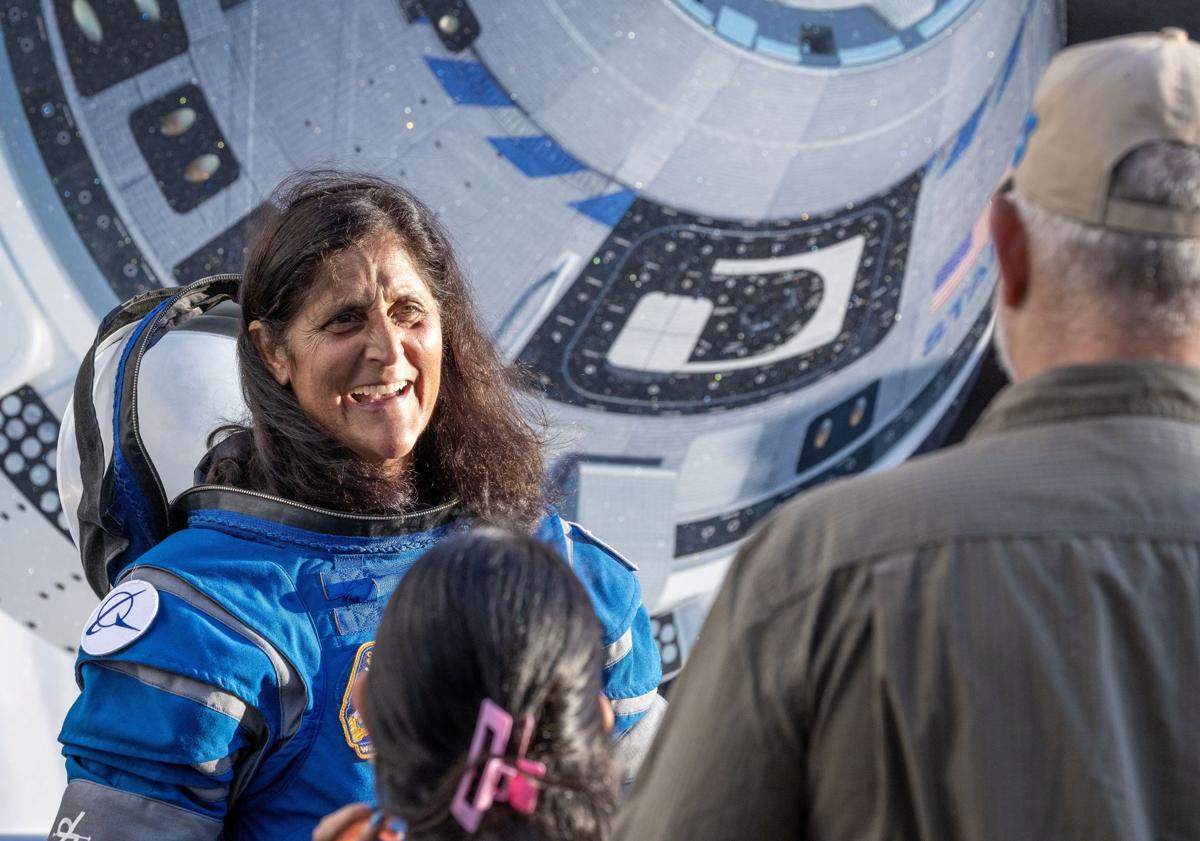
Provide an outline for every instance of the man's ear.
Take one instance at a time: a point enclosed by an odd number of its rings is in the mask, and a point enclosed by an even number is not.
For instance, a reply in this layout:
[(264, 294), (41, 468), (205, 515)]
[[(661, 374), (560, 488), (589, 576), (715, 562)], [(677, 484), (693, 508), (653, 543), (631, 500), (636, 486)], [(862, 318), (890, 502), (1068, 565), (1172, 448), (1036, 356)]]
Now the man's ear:
[(269, 330), (259, 320), (255, 320), (250, 323), (248, 328), (253, 345), (277, 382), (283, 386), (288, 385), (290, 381), (290, 369), (284, 349), (272, 340)]
[(1030, 257), (1027, 232), (1016, 207), (1003, 192), (996, 192), (991, 201), (990, 228), (1000, 270), (1000, 287), (1001, 303), (1010, 308), (1018, 308), (1024, 303), (1029, 293)]

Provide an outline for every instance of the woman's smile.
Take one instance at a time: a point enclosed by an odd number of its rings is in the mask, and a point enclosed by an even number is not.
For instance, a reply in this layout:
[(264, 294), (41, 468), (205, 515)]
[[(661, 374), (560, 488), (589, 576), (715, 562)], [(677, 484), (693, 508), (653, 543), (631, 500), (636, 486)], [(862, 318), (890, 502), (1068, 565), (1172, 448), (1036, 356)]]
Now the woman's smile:
[(388, 400), (406, 394), (412, 382), (408, 380), (402, 380), (398, 382), (384, 384), (359, 386), (351, 389), (349, 396), (353, 402), (361, 404), (373, 404)]

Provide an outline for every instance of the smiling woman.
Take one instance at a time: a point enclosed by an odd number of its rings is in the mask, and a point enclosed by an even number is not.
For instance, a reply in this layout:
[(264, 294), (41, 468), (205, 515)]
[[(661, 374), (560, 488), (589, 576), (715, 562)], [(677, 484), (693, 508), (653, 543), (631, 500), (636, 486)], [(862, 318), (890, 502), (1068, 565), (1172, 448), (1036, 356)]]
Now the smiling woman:
[(250, 335), (276, 381), (282, 386), (290, 385), (302, 409), (359, 459), (379, 466), (390, 479), (404, 477), (411, 465), (413, 448), (428, 424), (437, 399), (440, 382), (442, 340), (439, 307), (396, 235), (379, 234), (329, 259), (323, 271), (331, 278), (303, 307), (281, 341), (273, 341), (260, 320), (249, 324)]
[(259, 319), (250, 324), (251, 339), (279, 385), (290, 386), (302, 410), (367, 463), (377, 464), (388, 479), (403, 479), (412, 464), (414, 445), (430, 421), (442, 374), (442, 322), (436, 301), (395, 234), (377, 234), (360, 245), (331, 257), (324, 270), (331, 280), (313, 294), (280, 341), (273, 341)]
[(515, 374), (501, 363), (476, 314), (471, 291), (455, 259), (446, 234), (430, 211), (405, 190), (371, 177), (316, 172), (282, 184), (274, 205), (282, 209), (266, 222), (250, 251), (241, 296), (245, 329), (239, 341), (239, 364), (252, 422), (242, 429), (254, 437), (249, 452), (236, 438), (218, 456), (208, 481), (245, 487), (321, 506), (367, 514), (401, 513), (455, 499), (464, 514), (528, 526), (542, 514), (543, 463), (538, 437), (522, 416), (514, 396)]
[(614, 712), (617, 755), (629, 780), (661, 716), (661, 665), (633, 568), (615, 552), (547, 507), (540, 440), (517, 405), (515, 373), (504, 366), (479, 323), (470, 290), (439, 223), (424, 205), (400, 187), (367, 176), (308, 172), (284, 184), (252, 243), (238, 298), (242, 310), (237, 359), (249, 418), (216, 430), (199, 471), (204, 480), (171, 503), (174, 532), (148, 550), (84, 559), (108, 578), (97, 591), (138, 603), (144, 619), (131, 631), (92, 617), (96, 639), (81, 652), (77, 669), (82, 690), (60, 733), (70, 781), (54, 826), (70, 825), (80, 837), (153, 837), (168, 825), (179, 839), (307, 837), (320, 817), (347, 802), (372, 800), (371, 744), (352, 690), (372, 661), (376, 628), (386, 599), (412, 564), (434, 544), (480, 523), (498, 524), (535, 535), (568, 562), (585, 586), (600, 622), (599, 679)]

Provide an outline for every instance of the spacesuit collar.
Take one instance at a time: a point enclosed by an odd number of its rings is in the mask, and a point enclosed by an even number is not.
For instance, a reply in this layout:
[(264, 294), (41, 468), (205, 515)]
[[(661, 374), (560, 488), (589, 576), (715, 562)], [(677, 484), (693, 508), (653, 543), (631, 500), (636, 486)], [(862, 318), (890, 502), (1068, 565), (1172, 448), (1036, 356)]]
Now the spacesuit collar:
[(171, 530), (186, 528), (191, 515), (197, 512), (224, 512), (246, 516), (286, 526), (324, 534), (351, 537), (379, 537), (396, 536), (426, 531), (455, 519), (460, 513), (458, 500), (452, 500), (441, 505), (400, 515), (357, 515), (321, 508), (263, 493), (221, 485), (198, 485), (180, 494), (171, 504)]

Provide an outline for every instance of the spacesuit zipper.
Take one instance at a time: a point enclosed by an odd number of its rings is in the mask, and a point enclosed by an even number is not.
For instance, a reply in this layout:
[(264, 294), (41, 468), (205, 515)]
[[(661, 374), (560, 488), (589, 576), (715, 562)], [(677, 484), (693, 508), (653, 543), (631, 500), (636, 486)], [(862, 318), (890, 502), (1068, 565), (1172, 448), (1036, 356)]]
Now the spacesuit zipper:
[[(146, 453), (146, 447), (140, 435), (139, 414), (137, 410), (138, 385), (141, 366), (145, 351), (145, 343), (148, 342), (164, 313), (170, 312), (180, 299), (204, 284), (233, 279), (240, 279), (240, 275), (233, 273), (224, 273), (203, 278), (181, 288), (172, 296), (151, 324), (147, 325), (145, 332), (138, 340), (144, 345), (138, 352), (133, 371), (132, 389), (134, 410), (131, 419), (133, 435), (141, 451)], [(168, 506), (166, 493), (157, 469), (147, 461), (163, 506)]]

